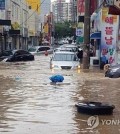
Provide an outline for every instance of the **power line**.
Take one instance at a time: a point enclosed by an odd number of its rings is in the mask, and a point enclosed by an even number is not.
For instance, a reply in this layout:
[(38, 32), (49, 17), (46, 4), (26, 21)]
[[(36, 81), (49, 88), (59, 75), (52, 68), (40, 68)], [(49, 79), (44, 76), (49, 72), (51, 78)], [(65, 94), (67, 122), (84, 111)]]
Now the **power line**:
[(21, 25), (28, 21), (36, 12), (41, 6), (45, 1), (46, 0), (43, 0), (33, 13), (23, 22), (19, 25)]

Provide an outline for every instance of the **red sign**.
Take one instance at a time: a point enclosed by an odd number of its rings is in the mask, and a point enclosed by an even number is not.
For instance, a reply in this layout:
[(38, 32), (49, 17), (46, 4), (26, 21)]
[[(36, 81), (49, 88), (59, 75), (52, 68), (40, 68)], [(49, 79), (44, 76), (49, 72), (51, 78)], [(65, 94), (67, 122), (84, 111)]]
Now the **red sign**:
[(78, 0), (77, 4), (78, 8), (78, 13), (84, 13), (85, 11), (85, 9), (84, 0)]

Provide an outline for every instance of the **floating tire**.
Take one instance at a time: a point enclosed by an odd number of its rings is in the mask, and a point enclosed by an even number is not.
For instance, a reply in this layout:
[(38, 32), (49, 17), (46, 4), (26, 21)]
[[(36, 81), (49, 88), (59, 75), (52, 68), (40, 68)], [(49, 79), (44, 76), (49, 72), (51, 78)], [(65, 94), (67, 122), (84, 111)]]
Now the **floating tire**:
[(77, 107), (77, 111), (84, 114), (93, 115), (111, 115), (113, 113), (113, 109), (116, 107), (114, 105), (104, 104), (100, 102), (81, 102), (75, 105)]

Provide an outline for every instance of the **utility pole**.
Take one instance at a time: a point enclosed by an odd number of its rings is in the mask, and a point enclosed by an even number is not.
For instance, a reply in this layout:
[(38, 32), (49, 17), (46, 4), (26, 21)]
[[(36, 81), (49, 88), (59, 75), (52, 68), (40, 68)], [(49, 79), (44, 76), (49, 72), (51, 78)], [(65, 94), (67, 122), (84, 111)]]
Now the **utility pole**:
[(91, 0), (85, 0), (85, 9), (84, 24), (84, 41), (83, 56), (83, 69), (89, 69), (89, 59), (90, 61), (89, 57), (90, 58), (89, 54), (90, 40), (90, 14)]

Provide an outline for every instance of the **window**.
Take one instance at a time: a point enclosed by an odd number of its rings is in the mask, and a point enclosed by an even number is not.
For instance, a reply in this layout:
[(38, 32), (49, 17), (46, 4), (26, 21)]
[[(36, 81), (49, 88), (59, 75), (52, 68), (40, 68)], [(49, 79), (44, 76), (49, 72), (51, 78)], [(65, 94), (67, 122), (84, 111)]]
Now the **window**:
[(20, 50), (14, 53), (16, 54), (14, 55), (19, 56), (20, 55), (29, 54), (29, 52), (22, 50)]
[(55, 54), (53, 58), (53, 61), (78, 61), (78, 59), (76, 55), (72, 54)]
[(37, 50), (41, 51), (45, 51), (51, 49), (48, 47), (42, 47)]
[(50, 48), (49, 47), (45, 47), (45, 50), (50, 50)]
[(3, 56), (8, 56), (13, 55), (12, 51), (4, 51), (3, 54)]
[(44, 47), (42, 47), (37, 50), (39, 51), (44, 51)]
[(31, 52), (35, 52), (36, 50), (36, 48), (32, 47), (31, 49), (30, 47), (28, 51)]

